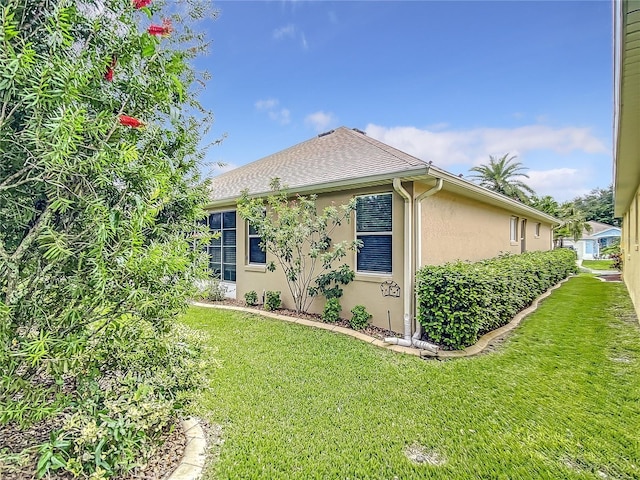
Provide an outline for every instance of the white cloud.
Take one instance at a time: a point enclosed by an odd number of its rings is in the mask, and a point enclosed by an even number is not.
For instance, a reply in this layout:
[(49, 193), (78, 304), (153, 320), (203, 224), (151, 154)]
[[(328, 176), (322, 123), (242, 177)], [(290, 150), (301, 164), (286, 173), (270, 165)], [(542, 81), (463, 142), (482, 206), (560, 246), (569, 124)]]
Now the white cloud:
[(258, 100), (255, 104), (256, 109), (260, 111), (270, 110), (276, 107), (279, 103), (280, 102), (276, 99), (269, 98), (269, 99), (262, 100)]
[(314, 113), (307, 115), (305, 119), (305, 123), (312, 126), (315, 130), (321, 132), (326, 130), (333, 126), (335, 126), (337, 122), (337, 119), (333, 113), (328, 113), (321, 111), (319, 111)]
[(280, 123), (284, 125), (290, 123), (290, 112), (287, 108), (283, 108), (279, 110), (273, 110), (268, 112), (269, 118)]
[(603, 142), (592, 134), (589, 128), (576, 127), (554, 128), (542, 125), (532, 125), (513, 128), (479, 128), (467, 130), (451, 130), (439, 131), (410, 127), (386, 127), (370, 124), (366, 128), (366, 133), (370, 136), (424, 160), (431, 160), (437, 165), (444, 167), (455, 164), (475, 165), (486, 162), (489, 155), (503, 155), (507, 153), (516, 155), (535, 150), (549, 150), (564, 154), (574, 151), (581, 151), (588, 154), (599, 154), (608, 152)]
[(301, 44), (303, 48), (303, 49), (308, 50), (308, 45), (305, 34), (303, 32), (301, 35)]
[(273, 38), (277, 40), (283, 39), (287, 37), (294, 38), (296, 32), (296, 28), (294, 24), (289, 24), (285, 26), (274, 30), (273, 33)]
[(266, 112), (270, 119), (279, 123), (283, 125), (290, 123), (290, 119), (291, 113), (289, 109), (285, 108), (279, 108), (279, 100), (271, 98), (255, 101), (255, 106), (257, 110), (262, 112)]
[(566, 201), (585, 194), (591, 190), (584, 185), (590, 180), (590, 172), (573, 168), (557, 168), (548, 170), (530, 170), (526, 172), (530, 179), (522, 179), (528, 185), (535, 191), (538, 196), (550, 195), (559, 201)]

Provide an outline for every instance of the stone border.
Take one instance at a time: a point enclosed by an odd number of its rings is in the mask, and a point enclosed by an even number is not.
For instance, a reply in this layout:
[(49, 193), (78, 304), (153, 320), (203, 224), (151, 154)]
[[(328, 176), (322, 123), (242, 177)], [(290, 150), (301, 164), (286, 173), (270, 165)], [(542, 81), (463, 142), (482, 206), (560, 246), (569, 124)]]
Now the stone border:
[(177, 467), (166, 480), (195, 480), (201, 477), (206, 457), (206, 437), (198, 419), (194, 418), (189, 418), (181, 422), (187, 441), (182, 459)]
[[(436, 353), (412, 347), (407, 347), (385, 343), (381, 340), (351, 329), (325, 323), (294, 317), (282, 315), (271, 312), (245, 307), (229, 305), (220, 305), (193, 301), (190, 305), (201, 307), (231, 310), (260, 315), (266, 317), (344, 334), (384, 349), (425, 358), (456, 358), (467, 357), (479, 354), (488, 346), (490, 342), (516, 328), (523, 319), (537, 309), (539, 302), (546, 298), (555, 290), (568, 280), (567, 278), (550, 288), (534, 300), (531, 305), (517, 314), (509, 323), (482, 336), (477, 343), (462, 350), (440, 350)], [(169, 480), (178, 480), (172, 478)]]

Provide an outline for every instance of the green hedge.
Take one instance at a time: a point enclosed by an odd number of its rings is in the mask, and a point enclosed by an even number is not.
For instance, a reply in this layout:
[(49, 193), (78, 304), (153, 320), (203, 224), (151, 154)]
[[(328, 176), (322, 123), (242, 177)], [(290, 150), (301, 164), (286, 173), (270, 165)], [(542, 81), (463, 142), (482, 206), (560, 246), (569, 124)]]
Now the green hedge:
[(458, 262), (437, 266), (425, 266), (419, 270), (416, 277), (418, 298), (418, 317), (429, 340), (449, 349), (459, 349), (474, 344), (480, 335), (506, 324), (520, 311), (530, 305), (535, 298), (552, 286), (577, 271), (575, 252), (569, 248), (543, 252), (530, 252), (519, 255), (502, 255), (495, 258), (474, 263)]

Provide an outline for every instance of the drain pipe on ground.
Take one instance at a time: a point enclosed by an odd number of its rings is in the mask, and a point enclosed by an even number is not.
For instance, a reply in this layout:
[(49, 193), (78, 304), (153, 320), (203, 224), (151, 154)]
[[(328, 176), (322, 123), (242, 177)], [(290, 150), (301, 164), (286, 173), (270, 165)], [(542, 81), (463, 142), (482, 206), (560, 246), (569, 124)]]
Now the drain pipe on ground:
[[(435, 186), (424, 192), (414, 199), (414, 215), (416, 226), (415, 272), (416, 274), (421, 266), (422, 245), (421, 236), (421, 229), (422, 213), (421, 204), (422, 200), (440, 191), (443, 185), (443, 178), (438, 178)], [(415, 301), (416, 311), (415, 331), (412, 337), (412, 345), (417, 348), (437, 352), (439, 347), (432, 343), (420, 340), (422, 333), (422, 328), (417, 315), (417, 311), (419, 303), (419, 297), (416, 291)]]
[(404, 234), (405, 246), (404, 250), (405, 254), (404, 271), (404, 338), (390, 337), (384, 339), (384, 342), (408, 347), (412, 345), (411, 330), (411, 298), (412, 294), (411, 289), (412, 259), (412, 216), (413, 210), (412, 197), (402, 186), (400, 178), (393, 178), (393, 185), (394, 189), (404, 200)]

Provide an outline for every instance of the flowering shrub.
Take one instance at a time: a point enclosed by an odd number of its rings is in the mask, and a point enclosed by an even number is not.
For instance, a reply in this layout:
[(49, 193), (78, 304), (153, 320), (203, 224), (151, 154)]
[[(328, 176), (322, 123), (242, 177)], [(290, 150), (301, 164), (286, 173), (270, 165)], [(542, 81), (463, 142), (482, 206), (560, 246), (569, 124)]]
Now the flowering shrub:
[(496, 258), (475, 263), (458, 262), (437, 266), (425, 266), (417, 272), (418, 317), (429, 340), (447, 348), (460, 349), (475, 343), (480, 335), (497, 328), (509, 322), (515, 314), (528, 306), (538, 296), (556, 283), (577, 271), (575, 251), (567, 249), (558, 249), (547, 252), (530, 252), (519, 255), (503, 255)]
[[(24, 479), (59, 469), (96, 478), (122, 474), (148, 457), (160, 431), (172, 425), (189, 400), (191, 390), (202, 385), (198, 356), (202, 348), (191, 333), (173, 324), (196, 292), (195, 283), (207, 277), (206, 259), (199, 249), (208, 241), (206, 228), (195, 227), (208, 196), (208, 186), (200, 179), (201, 137), (212, 117), (198, 102), (196, 87), (204, 77), (193, 69), (190, 61), (205, 49), (206, 40), (181, 19), (181, 14), (195, 22), (207, 9), (189, 2), (168, 7), (172, 20), (157, 26), (159, 36), (146, 30), (163, 7), (148, 0), (57, 1), (5, 0), (0, 9), (0, 343), (0, 430), (22, 431), (46, 419), (51, 439), (43, 445), (28, 445), (28, 452), (39, 451), (38, 472), (24, 472)], [(8, 446), (3, 437), (1, 454), (19, 455), (20, 441)]]

